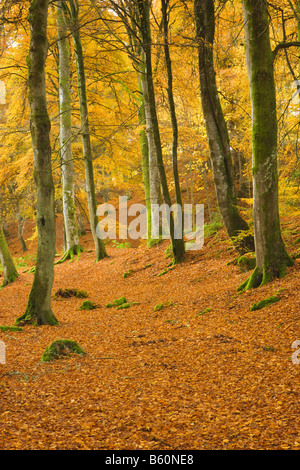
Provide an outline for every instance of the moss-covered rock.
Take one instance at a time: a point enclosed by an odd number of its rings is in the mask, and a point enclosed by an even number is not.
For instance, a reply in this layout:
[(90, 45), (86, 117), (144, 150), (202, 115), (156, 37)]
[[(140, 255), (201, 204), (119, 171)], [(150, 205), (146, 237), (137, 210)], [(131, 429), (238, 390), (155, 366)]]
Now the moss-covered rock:
[(47, 348), (42, 356), (41, 361), (43, 362), (47, 362), (56, 360), (62, 357), (70, 356), (72, 354), (77, 354), (81, 356), (87, 354), (83, 350), (75, 341), (71, 340), (56, 340)]
[(92, 310), (97, 308), (97, 304), (94, 303), (94, 302), (87, 300), (83, 302), (79, 308), (79, 310)]
[(123, 304), (127, 303), (127, 299), (124, 297), (120, 297), (120, 298), (115, 300), (110, 303), (109, 303), (105, 306), (108, 308), (117, 307)]

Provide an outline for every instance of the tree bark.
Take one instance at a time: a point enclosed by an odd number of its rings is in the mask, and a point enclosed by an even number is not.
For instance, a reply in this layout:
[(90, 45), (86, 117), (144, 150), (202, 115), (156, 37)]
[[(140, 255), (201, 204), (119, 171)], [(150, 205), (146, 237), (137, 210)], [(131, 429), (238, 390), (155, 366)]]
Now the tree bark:
[(214, 0), (194, 0), (194, 11), (196, 31), (196, 38), (198, 46), (199, 77), (202, 108), (209, 142), (210, 154), (216, 192), (219, 207), (228, 235), (232, 240), (237, 250), (242, 253), (254, 250), (254, 243), (253, 236), (248, 233), (249, 228), (247, 223), (241, 216), (238, 209), (234, 185), (233, 170), (228, 131), (221, 106), (216, 83), (213, 56), (213, 50), (215, 26)]
[(71, 139), (72, 139), (71, 124), (71, 103), (70, 80), (70, 52), (69, 43), (67, 35), (67, 28), (63, 12), (63, 6), (61, 1), (57, 1), (57, 24), (58, 38), (59, 60), (59, 95), (60, 117), (60, 148), (62, 176), (62, 190), (65, 244), (65, 252), (62, 258), (58, 263), (60, 263), (68, 259), (73, 259), (75, 254), (79, 254), (82, 250), (79, 241), (79, 237), (76, 219), (74, 191), (74, 168)]
[(253, 173), (254, 201), (253, 206), (256, 261), (256, 268), (248, 280), (240, 286), (240, 290), (262, 285), (277, 277), (285, 275), (287, 266), (292, 266), (293, 262), (287, 253), (282, 239), (280, 226), (278, 196), (277, 143), (277, 128), (276, 95), (273, 65), (273, 55), (270, 44), (269, 31), (269, 20), (267, 4), (265, 0), (243, 0), (243, 10), (245, 33), (246, 61), (250, 88), (252, 111)]
[(139, 98), (139, 112), (138, 112), (140, 131), (139, 133), (140, 141), (141, 159), (143, 183), (145, 195), (145, 200), (147, 212), (147, 239), (149, 240), (151, 236), (151, 211), (150, 188), (150, 179), (149, 156), (149, 148), (146, 130), (146, 118), (145, 103), (142, 84), (142, 78), (141, 74), (144, 74), (144, 69), (142, 60), (140, 62), (140, 67), (141, 71), (138, 76), (139, 88), (140, 93)]
[(168, 12), (169, 0), (161, 0), (161, 5), (163, 24), (163, 37), (165, 58), (167, 74), (167, 80), (168, 84), (167, 89), (169, 106), (172, 129), (173, 138), (172, 145), (172, 160), (173, 172), (175, 188), (176, 202), (182, 207), (182, 202), (180, 184), (179, 174), (178, 169), (178, 127), (176, 111), (173, 90), (173, 80), (172, 65), (169, 47), (168, 30), (169, 30), (168, 21)]
[(16, 320), (16, 324), (43, 324), (54, 325), (59, 322), (54, 315), (51, 306), (51, 293), (54, 276), (54, 264), (56, 235), (55, 230), (54, 189), (52, 175), (51, 163), (50, 128), (50, 122), (47, 110), (45, 83), (45, 65), (48, 47), (47, 34), (48, 0), (31, 0), (29, 12), (30, 34), (30, 47), (28, 61), (29, 77), (28, 77), (31, 118), (30, 124), (34, 161), (34, 172), (37, 194), (37, 211), (36, 220), (38, 231), (38, 237), (37, 258), (34, 278), (25, 313)]
[(2, 227), (0, 227), (0, 261), (3, 268), (4, 276), (3, 282), (0, 287), (3, 287), (10, 283), (14, 281), (17, 276), (18, 278), (18, 273), (15, 266), (6, 241), (4, 233)]
[(86, 90), (86, 82), (84, 61), (78, 17), (78, 12), (79, 6), (77, 0), (68, 0), (70, 7), (71, 33), (74, 41), (75, 49), (77, 73), (78, 89), (81, 123), (81, 130), (84, 162), (85, 166), (86, 190), (87, 195), (91, 230), (94, 241), (96, 253), (96, 262), (108, 256), (102, 239), (97, 236), (97, 226), (98, 222), (97, 213), (97, 204), (96, 200), (94, 176), (92, 150), (90, 135), (87, 99)]
[(160, 233), (161, 229), (159, 226), (155, 227), (156, 219), (153, 215), (153, 207), (161, 203), (161, 191), (160, 178), (157, 161), (157, 155), (154, 137), (154, 132), (152, 123), (149, 94), (148, 91), (145, 57), (144, 51), (140, 56), (140, 81), (143, 99), (145, 114), (146, 133), (148, 145), (149, 175), (149, 187), (150, 209), (150, 217), (151, 219), (150, 234), (147, 241), (150, 241), (151, 233)]

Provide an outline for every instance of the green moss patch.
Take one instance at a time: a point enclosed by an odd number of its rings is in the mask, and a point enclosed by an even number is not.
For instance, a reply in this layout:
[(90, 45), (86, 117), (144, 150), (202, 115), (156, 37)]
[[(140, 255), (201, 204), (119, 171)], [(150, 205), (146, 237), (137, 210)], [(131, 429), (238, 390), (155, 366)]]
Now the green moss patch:
[(131, 275), (133, 272), (134, 274), (134, 271), (130, 269), (130, 270), (124, 273), (123, 276), (124, 279)]
[(195, 316), (197, 317), (203, 315), (206, 313), (210, 312), (211, 310), (211, 308), (207, 307), (209, 308), (206, 308), (202, 311)]
[(242, 272), (246, 272), (255, 268), (256, 264), (256, 258), (255, 253), (250, 252), (238, 257), (237, 262), (237, 264)]
[(154, 311), (160, 311), (175, 304), (175, 302), (171, 301), (169, 301), (165, 304), (161, 303), (157, 304), (154, 308)]
[(79, 310), (92, 310), (97, 308), (97, 304), (94, 303), (94, 302), (87, 300), (83, 302), (79, 308)]
[(261, 309), (269, 305), (279, 301), (282, 299), (278, 296), (272, 296), (259, 302), (255, 303), (250, 307), (250, 311), (253, 311)]
[(131, 305), (129, 302), (125, 302), (127, 303), (124, 303), (121, 305), (117, 307), (117, 310), (129, 308)]
[(23, 331), (23, 328), (22, 327), (10, 326), (0, 326), (0, 331), (4, 332), (9, 331)]
[(127, 303), (127, 301), (125, 297), (121, 297), (118, 299), (114, 300), (110, 303), (107, 304), (106, 307), (107, 308), (117, 307), (123, 304)]
[(86, 354), (83, 350), (75, 341), (71, 340), (56, 340), (46, 349), (41, 359), (42, 362), (47, 362), (56, 360), (62, 357), (66, 357), (72, 354), (76, 354), (82, 356)]

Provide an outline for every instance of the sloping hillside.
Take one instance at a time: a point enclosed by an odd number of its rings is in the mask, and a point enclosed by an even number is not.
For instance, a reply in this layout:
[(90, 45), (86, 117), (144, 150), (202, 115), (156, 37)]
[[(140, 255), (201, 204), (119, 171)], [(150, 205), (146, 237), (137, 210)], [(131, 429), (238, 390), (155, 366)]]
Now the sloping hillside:
[[(0, 339), (6, 344), (6, 364), (0, 364), (0, 449), (9, 449), (299, 449), (299, 365), (292, 361), (292, 343), (300, 338), (299, 320), (300, 314), (300, 259), (288, 272), (287, 276), (258, 289), (237, 295), (236, 288), (249, 274), (230, 262), (235, 258), (224, 231), (219, 231), (206, 239), (202, 250), (187, 253), (185, 262), (172, 268), (164, 253), (169, 244), (167, 240), (150, 249), (143, 242), (137, 248), (125, 248), (116, 243), (107, 245), (108, 258), (96, 263), (89, 233), (81, 238), (85, 251), (79, 259), (55, 266), (55, 279), (53, 289), (53, 309), (60, 325), (39, 327), (25, 326), (23, 331), (0, 331)], [(28, 252), (22, 254), (12, 235), (9, 241), (14, 257), (19, 263), (20, 278), (0, 291), (0, 325), (14, 325), (14, 321), (25, 309), (33, 278), (26, 270), (33, 262), (35, 246), (33, 242)], [(86, 351), (84, 356), (74, 355), (50, 362), (41, 362), (42, 353), (56, 339), (72, 339)], [(296, 251), (297, 232), (300, 220), (285, 220), (284, 233), (290, 251)], [(87, 291), (88, 299), (58, 297), (55, 292), (68, 288)], [(276, 294), (280, 297), (279, 301), (259, 310), (249, 311), (252, 304)], [(108, 303), (123, 296), (130, 303), (128, 308), (107, 307)], [(91, 300), (98, 307), (91, 310), (78, 310), (84, 300)], [(58, 252), (61, 248), (61, 238), (58, 234)]]

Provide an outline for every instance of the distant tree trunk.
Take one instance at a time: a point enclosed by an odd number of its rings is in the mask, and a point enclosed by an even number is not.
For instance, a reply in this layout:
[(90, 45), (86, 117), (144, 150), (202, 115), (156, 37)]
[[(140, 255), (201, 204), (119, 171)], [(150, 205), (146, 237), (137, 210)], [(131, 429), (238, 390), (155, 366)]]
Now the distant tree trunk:
[(173, 91), (173, 79), (172, 64), (169, 47), (169, 25), (168, 14), (169, 0), (161, 0), (162, 19), (163, 27), (163, 34), (164, 50), (167, 74), (167, 89), (169, 106), (173, 137), (172, 142), (172, 162), (173, 174), (175, 189), (176, 202), (181, 208), (181, 217), (177, 217), (177, 223), (183, 228), (183, 219), (182, 200), (178, 167), (178, 127), (175, 103)]
[(214, 8), (214, 0), (194, 0), (194, 11), (196, 30), (196, 37), (198, 45), (199, 73), (201, 99), (203, 112), (209, 144), (217, 198), (219, 207), (228, 235), (232, 240), (238, 251), (242, 252), (254, 250), (254, 243), (253, 236), (248, 234), (237, 243), (236, 238), (241, 232), (248, 231), (249, 227), (238, 211), (237, 202), (234, 186), (233, 171), (229, 139), (228, 133), (218, 94), (213, 59), (213, 49), (215, 25)]
[(15, 266), (6, 241), (4, 233), (2, 228), (0, 226), (0, 261), (3, 268), (4, 275), (4, 279), (3, 282), (0, 287), (3, 287), (10, 283), (14, 281), (17, 276), (18, 278), (18, 273)]
[(243, 9), (245, 33), (246, 61), (250, 86), (252, 111), (253, 161), (253, 181), (254, 201), (253, 206), (256, 261), (256, 268), (248, 280), (240, 286), (240, 289), (246, 289), (262, 285), (277, 277), (285, 275), (287, 266), (292, 266), (293, 262), (287, 254), (281, 233), (278, 204), (277, 139), (276, 95), (273, 65), (273, 55), (270, 44), (269, 31), (269, 20), (267, 4), (265, 0), (243, 0)]
[(38, 238), (37, 257), (34, 278), (25, 313), (16, 320), (16, 324), (26, 323), (56, 325), (58, 322), (51, 309), (51, 294), (54, 276), (54, 264), (56, 235), (55, 229), (54, 189), (51, 166), (50, 122), (47, 110), (45, 82), (45, 65), (48, 47), (47, 32), (48, 0), (31, 0), (29, 14), (30, 32), (30, 47), (28, 59), (29, 75), (28, 79), (29, 89), (29, 98), (31, 113), (31, 120), (30, 125), (34, 159), (34, 174), (37, 191), (37, 214), (36, 219), (38, 231)]
[[(153, 135), (159, 172), (163, 198), (166, 205), (170, 208), (172, 205), (167, 182), (163, 159), (162, 151), (159, 128), (156, 109), (154, 88), (152, 72), (151, 45), (151, 36), (149, 12), (150, 8), (149, 0), (138, 0), (138, 5), (140, 16), (141, 25), (142, 45), (145, 54), (146, 72), (146, 79), (147, 91), (149, 99), (149, 105)], [(170, 215), (170, 223), (169, 227), (175, 264), (176, 263), (182, 261), (185, 253), (184, 238), (176, 238), (175, 233), (175, 226), (172, 212)]]
[(155, 227), (156, 219), (152, 214), (152, 207), (161, 203), (161, 191), (160, 178), (157, 161), (157, 158), (151, 114), (147, 80), (144, 51), (141, 55), (140, 80), (141, 88), (143, 95), (143, 99), (145, 114), (146, 133), (147, 137), (148, 145), (149, 177), (149, 190), (150, 206), (151, 228), (153, 229), (153, 233), (160, 233), (160, 227)]
[(151, 234), (151, 216), (150, 183), (149, 153), (149, 148), (146, 130), (146, 118), (145, 103), (142, 84), (143, 79), (141, 75), (145, 73), (144, 70), (144, 62), (140, 60), (140, 72), (138, 76), (140, 96), (139, 101), (139, 122), (140, 130), (139, 134), (140, 138), (140, 143), (142, 166), (142, 174), (145, 196), (145, 200), (147, 212), (147, 237), (149, 241)]
[(64, 255), (58, 264), (68, 259), (72, 259), (75, 254), (79, 254), (82, 250), (79, 241), (79, 237), (76, 219), (74, 191), (74, 169), (71, 139), (72, 139), (71, 124), (71, 107), (70, 84), (70, 52), (66, 23), (64, 18), (62, 2), (57, 0), (57, 22), (58, 38), (59, 60), (59, 94), (60, 116), (60, 148), (62, 171), (62, 189), (63, 209), (64, 223), (65, 251)]
[(168, 29), (169, 29), (168, 22), (168, 12), (169, 0), (161, 0), (161, 4), (163, 23), (163, 35), (165, 58), (167, 74), (167, 80), (168, 84), (167, 89), (171, 122), (172, 128), (173, 137), (172, 144), (172, 158), (173, 172), (175, 188), (176, 202), (182, 206), (182, 202), (180, 184), (179, 174), (178, 169), (178, 128), (175, 104), (173, 92), (173, 80), (172, 65), (169, 48)]
[(88, 110), (86, 90), (86, 83), (84, 61), (78, 18), (78, 11), (79, 9), (78, 0), (67, 0), (70, 7), (69, 16), (70, 14), (71, 32), (75, 47), (77, 74), (81, 124), (83, 155), (85, 167), (86, 187), (89, 211), (90, 225), (96, 251), (96, 261), (105, 258), (107, 255), (104, 243), (97, 235), (97, 226), (98, 222), (97, 213), (97, 204), (96, 200), (94, 176), (92, 152), (89, 127)]
[(20, 242), (22, 249), (23, 253), (27, 251), (27, 247), (23, 237), (23, 230), (24, 226), (23, 224), (23, 220), (20, 214), (19, 209), (19, 203), (18, 200), (16, 204), (17, 216), (17, 220), (18, 234), (18, 238)]

